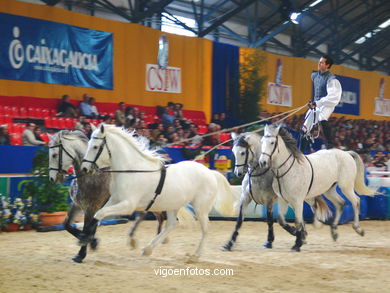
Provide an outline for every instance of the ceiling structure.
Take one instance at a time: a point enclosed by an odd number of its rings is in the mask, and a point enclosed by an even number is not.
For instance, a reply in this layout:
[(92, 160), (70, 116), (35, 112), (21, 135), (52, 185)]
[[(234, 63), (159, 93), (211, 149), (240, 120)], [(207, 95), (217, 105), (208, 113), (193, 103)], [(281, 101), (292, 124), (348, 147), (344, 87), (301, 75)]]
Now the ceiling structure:
[[(246, 47), (251, 47), (286, 55), (312, 59), (328, 53), (334, 57), (335, 63), (363, 70), (376, 71), (390, 75), (390, 26), (383, 25), (386, 21), (390, 22), (390, 0), (384, 0), (150, 0), (39, 0), (41, 4), (52, 5), (57, 5), (67, 9), (99, 16), (103, 14), (113, 14), (121, 20), (144, 25), (159, 29), (164, 20), (169, 19), (198, 36)], [(194, 19), (196, 23), (196, 27), (190, 27), (179, 20), (178, 16)], [(291, 12), (296, 12), (298, 16), (296, 25), (290, 18)]]

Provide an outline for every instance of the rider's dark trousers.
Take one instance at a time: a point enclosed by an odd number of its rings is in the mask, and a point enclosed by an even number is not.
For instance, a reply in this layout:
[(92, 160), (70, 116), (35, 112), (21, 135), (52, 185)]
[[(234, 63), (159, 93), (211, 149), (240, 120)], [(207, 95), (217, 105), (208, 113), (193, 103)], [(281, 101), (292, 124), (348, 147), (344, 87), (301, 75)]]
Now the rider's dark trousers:
[[(333, 147), (331, 137), (331, 128), (328, 121), (324, 120), (323, 121), (319, 121), (320, 124), (326, 141), (326, 148), (329, 149)], [(301, 135), (300, 138), (300, 150), (304, 153), (309, 145), (310, 145), (310, 142), (305, 136)]]

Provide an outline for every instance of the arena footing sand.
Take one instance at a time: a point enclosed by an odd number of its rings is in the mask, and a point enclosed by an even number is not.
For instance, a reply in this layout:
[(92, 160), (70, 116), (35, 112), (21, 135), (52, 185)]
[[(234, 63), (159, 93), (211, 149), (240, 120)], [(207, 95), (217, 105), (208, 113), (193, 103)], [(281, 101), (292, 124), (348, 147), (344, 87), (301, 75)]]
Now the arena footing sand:
[(363, 238), (355, 233), (350, 224), (339, 226), (339, 238), (336, 243), (331, 239), (329, 227), (324, 226), (318, 230), (307, 224), (308, 238), (300, 253), (289, 251), (295, 239), (275, 224), (275, 241), (273, 250), (262, 249), (262, 244), (266, 238), (266, 222), (244, 222), (234, 250), (230, 252), (221, 251), (220, 247), (228, 240), (234, 227), (234, 222), (226, 221), (210, 221), (209, 235), (199, 262), (189, 264), (187, 254), (193, 253), (200, 238), (200, 231), (196, 223), (192, 226), (179, 226), (169, 236), (169, 243), (158, 246), (151, 256), (141, 256), (141, 249), (151, 238), (156, 230), (156, 222), (148, 221), (142, 223), (137, 233), (140, 247), (132, 251), (128, 245), (128, 236), (129, 224), (98, 227), (97, 237), (101, 240), (97, 251), (90, 251), (82, 264), (73, 263), (71, 259), (77, 252), (79, 248), (75, 239), (65, 231), (39, 233), (34, 231), (7, 233), (0, 233), (0, 293), (69, 292), (159, 292), (272, 292), (327, 293), (332, 292), (371, 293), (389, 292), (390, 284), (390, 221), (363, 221), (362, 226), (367, 233)]

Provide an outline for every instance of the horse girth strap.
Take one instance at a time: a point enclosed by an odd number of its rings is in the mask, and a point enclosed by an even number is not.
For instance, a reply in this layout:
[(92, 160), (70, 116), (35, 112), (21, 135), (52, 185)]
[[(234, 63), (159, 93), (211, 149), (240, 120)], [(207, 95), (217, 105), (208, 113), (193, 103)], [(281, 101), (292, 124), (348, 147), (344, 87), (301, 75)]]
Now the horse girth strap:
[(155, 194), (153, 198), (149, 203), (145, 210), (146, 211), (147, 211), (151, 208), (155, 201), (158, 195), (161, 194), (164, 184), (166, 176), (166, 167), (163, 165), (161, 169), (161, 174), (159, 182), (157, 187), (155, 191)]
[(311, 179), (307, 193), (307, 195), (308, 195), (311, 189), (313, 183), (314, 177), (314, 170), (311, 162), (306, 155), (305, 157), (308, 161), (310, 165), (312, 173)]

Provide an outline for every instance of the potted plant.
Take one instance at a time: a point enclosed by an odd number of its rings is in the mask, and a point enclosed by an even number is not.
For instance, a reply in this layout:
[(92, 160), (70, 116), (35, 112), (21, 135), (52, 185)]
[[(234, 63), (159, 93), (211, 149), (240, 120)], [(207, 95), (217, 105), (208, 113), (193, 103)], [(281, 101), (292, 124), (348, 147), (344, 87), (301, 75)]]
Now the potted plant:
[(45, 226), (50, 226), (60, 224), (62, 224), (69, 206), (68, 201), (68, 187), (50, 181), (48, 175), (49, 171), (48, 164), (48, 148), (43, 148), (39, 150), (33, 160), (33, 165), (32, 174), (35, 176), (31, 179), (24, 180), (20, 182), (18, 188), (21, 192), (22, 198), (31, 198), (32, 200), (35, 211), (39, 212), (39, 217), (40, 225)]
[(10, 232), (20, 230), (29, 230), (36, 224), (38, 219), (38, 215), (33, 211), (33, 207), (31, 197), (24, 200), (18, 197), (10, 200), (8, 196), (4, 196), (0, 195), (0, 226), (4, 231), (8, 231)]

